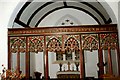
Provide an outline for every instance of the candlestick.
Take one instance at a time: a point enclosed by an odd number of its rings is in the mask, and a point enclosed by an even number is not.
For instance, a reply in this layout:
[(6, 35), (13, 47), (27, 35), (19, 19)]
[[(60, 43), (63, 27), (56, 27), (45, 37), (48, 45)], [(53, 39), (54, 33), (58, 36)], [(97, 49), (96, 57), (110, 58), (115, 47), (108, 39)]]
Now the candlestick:
[(74, 65), (72, 65), (72, 71), (74, 71)]
[(64, 66), (64, 72), (65, 70), (65, 64)]

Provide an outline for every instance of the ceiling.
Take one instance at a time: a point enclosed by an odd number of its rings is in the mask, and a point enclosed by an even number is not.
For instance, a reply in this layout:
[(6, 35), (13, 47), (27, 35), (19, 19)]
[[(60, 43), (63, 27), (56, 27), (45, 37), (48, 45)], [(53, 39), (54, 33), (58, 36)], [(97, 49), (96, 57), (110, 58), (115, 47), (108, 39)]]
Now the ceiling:
[(105, 24), (109, 24), (113, 23), (113, 21), (111, 17), (107, 11), (101, 3), (104, 3), (106, 2), (98, 2), (95, 0), (93, 1), (95, 2), (89, 2), (82, 0), (48, 0), (43, 2), (35, 0), (30, 0), (26, 2), (21, 2), (19, 3), (23, 5), (18, 7), (20, 8), (19, 9), (15, 16), (12, 27), (13, 26), (14, 27), (18, 26), (19, 28), (20, 26), (24, 28), (25, 27), (38, 27), (42, 25), (43, 26), (47, 26), (51, 25), (53, 26), (57, 24), (59, 23), (57, 22), (61, 22), (61, 25), (70, 24), (68, 25), (78, 24), (76, 25), (89, 24), (95, 24), (93, 23), (100, 25)]

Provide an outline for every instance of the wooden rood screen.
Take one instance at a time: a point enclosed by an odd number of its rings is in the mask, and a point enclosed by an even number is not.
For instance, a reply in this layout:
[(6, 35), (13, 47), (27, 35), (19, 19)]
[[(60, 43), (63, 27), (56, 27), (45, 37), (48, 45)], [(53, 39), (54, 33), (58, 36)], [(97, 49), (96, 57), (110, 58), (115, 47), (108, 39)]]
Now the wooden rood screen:
[[(73, 26), (55, 27), (48, 27), (30, 28), (16, 28), (8, 29), (8, 68), (11, 69), (12, 57), (12, 53), (18, 53), (17, 56), (17, 69), (20, 70), (20, 53), (23, 52), (25, 53), (25, 59), (26, 57), (25, 63), (25, 67), (26, 77), (29, 78), (30, 68), (30, 52), (43, 52), (44, 54), (44, 75), (47, 80), (49, 75), (49, 71), (48, 60), (49, 62), (48, 55), (48, 51), (58, 52), (65, 53), (65, 51), (69, 50), (73, 51), (75, 50), (79, 51), (80, 59), (79, 57), (80, 63), (80, 78), (84, 78), (85, 76), (85, 66), (84, 61), (83, 50), (90, 50), (90, 51), (94, 50), (98, 50), (99, 68), (99, 75), (105, 74), (104, 73), (103, 57), (102, 50), (108, 50), (108, 72), (109, 74), (113, 74), (112, 59), (110, 54), (112, 49), (117, 51), (118, 61), (118, 71), (120, 67), (119, 61), (120, 61), (118, 50), (118, 33), (117, 26), (116, 24), (112, 24), (110, 25), (106, 25), (82, 26)], [(120, 74), (120, 71), (119, 72)]]

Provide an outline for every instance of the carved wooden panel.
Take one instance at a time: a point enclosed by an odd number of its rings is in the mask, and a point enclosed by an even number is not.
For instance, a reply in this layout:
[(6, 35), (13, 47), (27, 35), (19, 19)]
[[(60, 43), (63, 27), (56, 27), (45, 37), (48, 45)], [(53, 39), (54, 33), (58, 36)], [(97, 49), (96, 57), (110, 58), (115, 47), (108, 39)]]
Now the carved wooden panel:
[[(20, 29), (16, 28), (12, 29), (8, 29), (8, 46), (9, 44), (8, 51), (8, 57), (9, 63), (8, 68), (11, 68), (11, 57), (12, 57), (11, 53), (21, 52), (25, 52), (26, 54), (26, 74), (28, 78), (29, 76), (29, 52), (40, 52), (44, 50), (46, 55), (45, 57), (44, 55), (46, 66), (45, 64), (46, 72), (45, 71), (46, 75), (47, 78), (49, 74), (48, 63), (48, 51), (54, 52), (58, 53), (56, 55), (56, 60), (61, 60), (65, 59), (63, 56), (63, 53), (66, 57), (66, 61), (67, 60), (72, 60), (72, 58), (75, 58), (75, 60), (80, 60), (80, 74), (81, 78), (83, 78), (85, 74), (84, 73), (84, 60), (82, 51), (85, 50), (91, 50), (89, 51), (95, 50), (99, 50), (99, 53), (102, 54), (102, 50), (100, 49), (108, 49), (109, 46), (111, 50), (112, 49), (118, 48), (118, 35), (117, 25), (115, 24), (111, 24), (109, 25), (97, 25), (75, 26), (68, 26), (52, 27), (48, 27), (30, 28), (24, 28)], [(118, 67), (120, 68), (120, 59), (118, 51), (117, 49), (118, 59)], [(102, 57), (100, 54), (99, 59), (100, 63), (102, 63)], [(72, 57), (72, 55), (74, 55), (77, 57)], [(19, 60), (18, 58), (18, 63), (20, 63)], [(75, 52), (74, 54), (72, 53)], [(18, 57), (19, 59), (19, 54)], [(120, 74), (120, 69), (119, 71)], [(59, 53), (60, 52), (62, 53)], [(18, 65), (19, 67), (19, 64)]]
[(29, 39), (28, 43), (29, 41), (29, 52), (37, 52), (35, 53), (42, 52), (43, 51), (44, 43), (44, 37), (42, 36), (32, 36), (27, 39)]
[(61, 51), (62, 46), (61, 42), (61, 38), (63, 37), (60, 36), (47, 36), (46, 40), (47, 38), (46, 42), (47, 40), (47, 47), (48, 51), (53, 52)]
[(23, 28), (17, 29), (18, 28), (14, 29), (16, 28), (12, 29), (9, 29), (8, 34), (12, 36), (17, 35), (17, 36), (24, 35), (51, 35), (55, 34), (53, 35), (60, 34), (74, 34), (85, 33), (89, 33), (93, 32), (96, 33), (101, 32), (99, 33), (104, 32), (117, 32), (117, 27), (116, 26), (118, 25), (114, 24), (112, 25), (93, 25), (79, 26), (67, 26), (53, 27), (45, 27), (33, 28), (29, 28), (25, 29), (27, 28)]
[(25, 45), (26, 39), (25, 37), (10, 37), (10, 47), (11, 45), (10, 49), (11, 47), (11, 52), (14, 53), (18, 52), (18, 48), (19, 50), (19, 52), (25, 52), (26, 48), (26, 43)]
[(98, 48), (99, 41), (98, 40), (98, 35), (96, 34), (85, 34), (81, 36), (82, 38), (82, 48), (86, 50), (91, 50), (89, 51), (93, 50), (97, 50)]
[(117, 48), (117, 46), (118, 38), (117, 40), (118, 37), (116, 33), (110, 33), (106, 34), (100, 34), (100, 40), (101, 48), (104, 49), (108, 49), (109, 46), (112, 50), (113, 49)]
[(79, 46), (80, 40), (79, 35), (65, 35), (64, 38), (66, 39), (64, 43), (65, 46), (64, 47), (67, 52), (68, 50), (74, 52), (72, 51), (79, 50)]

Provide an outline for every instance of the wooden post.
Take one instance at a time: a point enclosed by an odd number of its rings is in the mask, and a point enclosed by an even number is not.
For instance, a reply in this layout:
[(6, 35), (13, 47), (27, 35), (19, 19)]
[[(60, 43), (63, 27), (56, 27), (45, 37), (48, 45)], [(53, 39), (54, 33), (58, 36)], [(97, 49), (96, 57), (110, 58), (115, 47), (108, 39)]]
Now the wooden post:
[(49, 73), (49, 69), (47, 68), (49, 68), (48, 64), (49, 66), (48, 61), (48, 51), (46, 47), (46, 36), (44, 36), (44, 74), (45, 80), (48, 80)]
[(84, 51), (81, 49), (80, 50), (80, 77), (81, 79), (85, 78), (85, 70), (84, 61), (84, 57), (82, 52)]
[(11, 60), (12, 56), (11, 49), (10, 41), (10, 37), (8, 35), (8, 69), (12, 70), (11, 69)]
[(45, 56), (46, 60), (45, 58), (46, 62), (46, 80), (48, 80), (49, 76), (49, 70), (48, 57), (48, 51), (46, 49), (46, 56), (45, 54), (46, 58)]
[(85, 78), (85, 70), (84, 61), (84, 57), (82, 48), (82, 44), (81, 35), (80, 36), (80, 46), (79, 44), (80, 48), (79, 52), (80, 56), (80, 77), (81, 79)]
[(26, 37), (26, 80), (28, 80), (30, 77), (30, 58), (29, 47), (28, 42), (29, 44), (28, 39), (28, 37)]
[(98, 59), (99, 61), (97, 65), (99, 67), (98, 76), (99, 77), (104, 74), (104, 68), (103, 55), (101, 46), (100, 41), (100, 34), (98, 34), (99, 40), (98, 53)]
[(101, 77), (99, 76), (104, 74), (104, 68), (103, 55), (101, 47), (100, 49), (99, 47), (98, 54), (99, 63), (97, 64), (99, 68), (98, 75), (99, 73), (98, 77)]
[(109, 74), (113, 75), (111, 74), (113, 74), (112, 65), (111, 53), (111, 49), (112, 48), (108, 47), (108, 70)]

